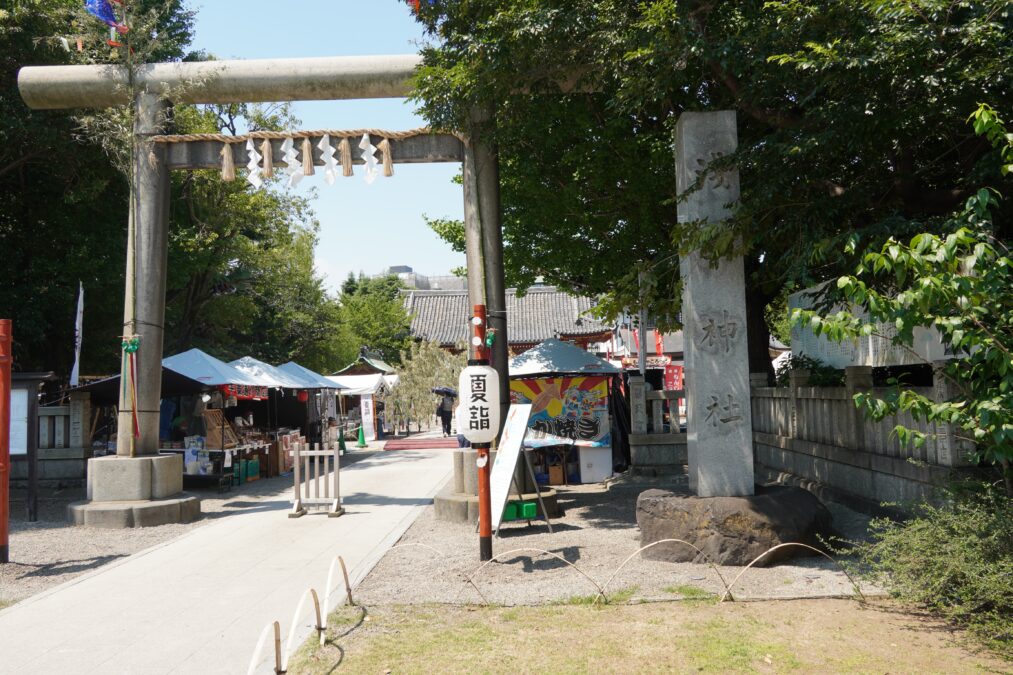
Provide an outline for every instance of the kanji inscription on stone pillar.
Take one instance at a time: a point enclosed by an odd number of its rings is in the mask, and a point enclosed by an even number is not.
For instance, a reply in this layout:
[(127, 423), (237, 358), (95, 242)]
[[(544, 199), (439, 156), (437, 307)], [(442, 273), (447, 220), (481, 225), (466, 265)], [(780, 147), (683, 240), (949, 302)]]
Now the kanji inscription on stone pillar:
[[(749, 377), (745, 324), (746, 312), (743, 262), (741, 257), (720, 259), (715, 267), (698, 251), (682, 257), (685, 378), (688, 396), (687, 415), (689, 477), (691, 489), (699, 496), (741, 496), (754, 494), (754, 479)], [(717, 223), (728, 219), (733, 204), (739, 199), (739, 176), (735, 168), (707, 171), (712, 162), (735, 152), (737, 145), (735, 113), (731, 111), (684, 113), (676, 124), (675, 153), (678, 194), (688, 193), (677, 205), (679, 223), (702, 221)]]

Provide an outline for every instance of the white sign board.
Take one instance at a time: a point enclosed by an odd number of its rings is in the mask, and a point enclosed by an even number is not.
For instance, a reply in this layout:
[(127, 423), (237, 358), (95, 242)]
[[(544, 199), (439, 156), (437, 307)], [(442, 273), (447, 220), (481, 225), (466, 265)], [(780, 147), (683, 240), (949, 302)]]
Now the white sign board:
[(29, 391), (25, 389), (12, 389), (10, 403), (10, 425), (9, 446), (11, 455), (25, 455), (28, 451), (28, 401)]
[(490, 366), (480, 365), (469, 365), (461, 373), (459, 380), (460, 407), (464, 409), (460, 416), (466, 424), (459, 431), (472, 443), (490, 443), (495, 440), (499, 427), (499, 379), (497, 371)]
[(376, 438), (374, 423), (374, 403), (372, 395), (363, 394), (360, 399), (360, 403), (361, 421), (364, 433), (364, 438), (367, 443), (375, 440)]
[(515, 404), (510, 406), (503, 432), (497, 447), (496, 458), (491, 471), (490, 484), (492, 519), (492, 528), (498, 530), (509, 495), (513, 476), (527, 428), (532, 404)]

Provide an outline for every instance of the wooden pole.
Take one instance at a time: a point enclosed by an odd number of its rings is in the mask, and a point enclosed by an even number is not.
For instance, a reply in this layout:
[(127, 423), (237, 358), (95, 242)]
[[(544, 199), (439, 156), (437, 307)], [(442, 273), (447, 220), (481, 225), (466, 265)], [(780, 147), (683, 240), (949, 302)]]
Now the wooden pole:
[(475, 161), (475, 177), (478, 190), (478, 207), (480, 216), (482, 257), (485, 297), (488, 314), (487, 322), (493, 341), (486, 355), (499, 377), (500, 427), (496, 432), (501, 433), (508, 415), (510, 397), (509, 390), (509, 362), (501, 208), (498, 151), (496, 145), (483, 140), (482, 134), (495, 125), (494, 110), (490, 104), (476, 109), (472, 115), (473, 150)]
[(9, 440), (10, 432), (10, 407), (12, 352), (12, 322), (8, 319), (0, 319), (0, 563), (9, 563), (9, 490), (10, 456)]

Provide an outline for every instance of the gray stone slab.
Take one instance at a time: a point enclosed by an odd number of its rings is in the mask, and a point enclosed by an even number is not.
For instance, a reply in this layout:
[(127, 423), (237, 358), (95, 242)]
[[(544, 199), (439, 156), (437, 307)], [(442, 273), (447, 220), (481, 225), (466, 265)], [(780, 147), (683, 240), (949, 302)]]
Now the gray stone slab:
[[(699, 253), (691, 253), (681, 258), (687, 401), (688, 456), (691, 489), (699, 496), (744, 496), (754, 494), (754, 479), (749, 375), (746, 336), (745, 280), (742, 257), (721, 260), (714, 266)], [(678, 203), (678, 218), (681, 223), (697, 222), (720, 223), (731, 215), (731, 205), (739, 199), (739, 179), (737, 170), (729, 169), (710, 173), (704, 172), (713, 162), (736, 151), (737, 137), (734, 111), (684, 113), (677, 122), (675, 147), (677, 190), (684, 198)]]

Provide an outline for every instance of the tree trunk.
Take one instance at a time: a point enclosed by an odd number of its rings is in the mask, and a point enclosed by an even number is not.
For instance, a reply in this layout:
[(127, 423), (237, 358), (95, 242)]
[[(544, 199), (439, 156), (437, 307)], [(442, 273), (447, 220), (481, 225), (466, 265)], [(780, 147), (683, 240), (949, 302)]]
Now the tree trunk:
[(765, 313), (766, 305), (770, 302), (771, 297), (747, 281), (746, 296), (746, 319), (749, 373), (767, 373), (768, 382), (773, 382), (774, 372), (769, 353), (770, 332), (766, 322)]

